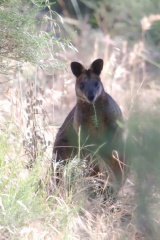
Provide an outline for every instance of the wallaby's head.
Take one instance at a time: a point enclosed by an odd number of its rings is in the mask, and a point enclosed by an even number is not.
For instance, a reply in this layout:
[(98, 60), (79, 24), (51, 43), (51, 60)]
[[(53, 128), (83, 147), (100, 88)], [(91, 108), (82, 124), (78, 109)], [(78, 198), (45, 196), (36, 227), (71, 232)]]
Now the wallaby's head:
[(73, 73), (76, 77), (76, 88), (75, 86), (77, 98), (87, 102), (90, 103), (94, 103), (101, 95), (104, 91), (102, 83), (99, 77), (103, 67), (103, 61), (102, 59), (98, 59), (93, 62), (88, 70), (83, 67), (83, 65), (77, 62), (72, 62), (71, 65), (71, 69)]

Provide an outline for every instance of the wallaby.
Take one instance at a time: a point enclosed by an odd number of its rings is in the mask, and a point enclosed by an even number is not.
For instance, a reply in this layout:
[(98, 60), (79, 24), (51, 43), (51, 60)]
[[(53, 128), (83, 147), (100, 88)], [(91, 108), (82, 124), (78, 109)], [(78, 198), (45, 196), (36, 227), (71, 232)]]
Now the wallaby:
[[(82, 147), (82, 157), (89, 156), (92, 152), (97, 158), (97, 165), (93, 167), (91, 175), (98, 175), (100, 172), (103, 176), (107, 172), (106, 176), (112, 179), (114, 174), (114, 179), (118, 186), (120, 186), (125, 176), (126, 166), (124, 151), (124, 147), (123, 130), (122, 126), (123, 118), (122, 113), (118, 105), (109, 94), (106, 93), (100, 78), (100, 74), (103, 67), (103, 59), (98, 59), (93, 62), (88, 70), (83, 67), (84, 66), (77, 62), (71, 62), (71, 69), (76, 78), (75, 90), (77, 98), (77, 103), (68, 115), (58, 132), (55, 140), (53, 152), (56, 162), (63, 160), (65, 162), (78, 153), (78, 135), (80, 132), (80, 138), (81, 146), (84, 146), (84, 150)], [(101, 167), (100, 162), (104, 162)], [(105, 170), (109, 168), (109, 171)], [(110, 171), (110, 176), (108, 176)]]

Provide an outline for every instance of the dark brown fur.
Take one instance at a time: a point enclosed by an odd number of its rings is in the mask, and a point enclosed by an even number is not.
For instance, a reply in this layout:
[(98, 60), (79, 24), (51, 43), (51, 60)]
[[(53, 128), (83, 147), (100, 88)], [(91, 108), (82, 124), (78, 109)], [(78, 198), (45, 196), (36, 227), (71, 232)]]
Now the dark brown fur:
[[(91, 175), (95, 175), (100, 172), (107, 177), (108, 173), (104, 174), (106, 169), (103, 166), (107, 166), (113, 174), (117, 183), (121, 186), (125, 173), (125, 162), (124, 149), (123, 130), (119, 127), (118, 122), (123, 122), (123, 119), (121, 111), (118, 105), (109, 94), (105, 92), (99, 76), (103, 66), (103, 61), (100, 59), (96, 59), (91, 65), (90, 69), (87, 70), (79, 63), (72, 62), (71, 66), (72, 72), (77, 78), (75, 87), (77, 98), (77, 102), (75, 106), (68, 115), (58, 132), (55, 140), (53, 152), (56, 157), (56, 161), (65, 160), (69, 159), (77, 154), (78, 148), (78, 134), (80, 128), (81, 139), (81, 145), (87, 146), (85, 150), (82, 150), (82, 157), (96, 152), (96, 158), (103, 162), (102, 166), (98, 162)], [(97, 117), (97, 123), (96, 120), (95, 113)]]

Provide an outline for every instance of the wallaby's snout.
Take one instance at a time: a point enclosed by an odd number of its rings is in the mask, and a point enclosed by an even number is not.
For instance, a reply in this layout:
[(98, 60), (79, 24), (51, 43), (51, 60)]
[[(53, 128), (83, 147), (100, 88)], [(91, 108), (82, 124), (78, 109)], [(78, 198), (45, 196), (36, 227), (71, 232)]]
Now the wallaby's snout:
[(87, 85), (89, 85), (86, 92), (84, 93), (86, 98), (87, 98), (87, 100), (91, 103), (95, 102), (97, 99), (101, 94), (103, 90), (103, 88), (101, 82), (99, 80), (95, 82), (96, 81), (89, 80), (89, 84)]
[(88, 92), (88, 99), (90, 102), (94, 102), (95, 94), (93, 90), (92, 90)]

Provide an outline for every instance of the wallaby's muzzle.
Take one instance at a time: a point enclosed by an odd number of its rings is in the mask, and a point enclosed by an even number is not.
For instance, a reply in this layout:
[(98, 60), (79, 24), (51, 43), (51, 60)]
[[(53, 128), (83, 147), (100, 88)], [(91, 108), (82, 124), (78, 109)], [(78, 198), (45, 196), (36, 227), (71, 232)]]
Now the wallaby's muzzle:
[(94, 101), (95, 97), (95, 95), (93, 91), (91, 91), (87, 94), (89, 95), (87, 96), (89, 101), (92, 102)]

